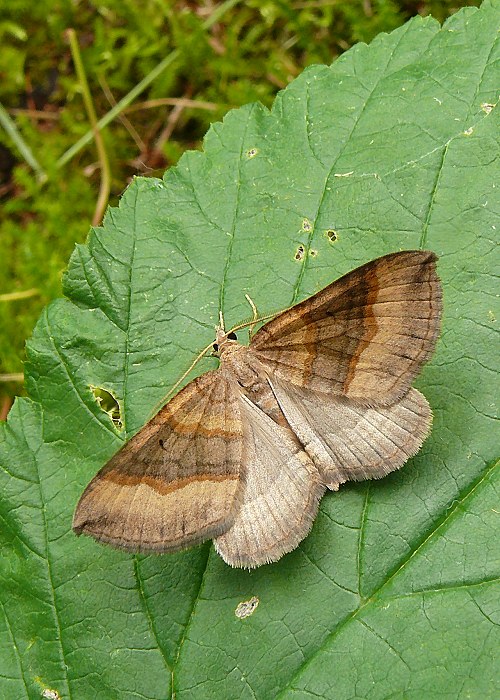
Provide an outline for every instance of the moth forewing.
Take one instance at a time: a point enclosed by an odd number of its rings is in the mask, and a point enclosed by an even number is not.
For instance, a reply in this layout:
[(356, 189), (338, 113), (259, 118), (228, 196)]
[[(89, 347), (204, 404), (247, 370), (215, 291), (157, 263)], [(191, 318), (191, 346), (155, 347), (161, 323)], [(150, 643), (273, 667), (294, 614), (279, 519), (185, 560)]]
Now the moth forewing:
[(136, 551), (177, 551), (218, 535), (231, 525), (238, 508), (241, 492), (242, 433), (239, 396), (219, 369), (193, 380), (180, 392), (140, 431), (126, 444), (94, 478), (81, 497), (74, 516), (73, 527), (77, 534), (84, 533), (115, 546)]
[(436, 256), (430, 251), (409, 251), (387, 255), (370, 262), (349, 273), (313, 296), (279, 315), (260, 329), (250, 343), (270, 372), (293, 384), (330, 394), (349, 397), (367, 405), (389, 405), (404, 396), (422, 365), (433, 352), (439, 331), (441, 311), (441, 290), (435, 267)]

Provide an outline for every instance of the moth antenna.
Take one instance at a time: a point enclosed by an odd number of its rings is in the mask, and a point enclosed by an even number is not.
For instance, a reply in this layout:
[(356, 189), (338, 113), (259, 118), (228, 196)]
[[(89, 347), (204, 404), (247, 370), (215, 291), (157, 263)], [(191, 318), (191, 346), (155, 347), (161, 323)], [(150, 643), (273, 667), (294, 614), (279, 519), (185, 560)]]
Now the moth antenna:
[[(194, 368), (196, 365), (212, 347), (214, 343), (210, 343), (199, 353), (187, 369), (169, 390), (166, 395), (162, 398), (161, 402), (156, 405), (151, 414), (151, 418), (164, 406), (175, 392), (179, 386)], [(277, 315), (276, 313), (270, 314), (266, 316), (255, 318), (255, 312), (252, 321), (243, 323), (236, 326), (230, 331), (238, 330), (249, 326), (253, 327), (257, 322), (271, 318)], [(219, 310), (219, 320), (220, 328), (224, 333), (224, 320), (222, 310)], [(248, 297), (252, 309), (256, 312), (256, 308), (252, 300)]]
[(167, 393), (162, 399), (160, 403), (156, 405), (156, 406), (151, 414), (151, 418), (165, 405), (172, 395), (183, 381), (194, 368), (196, 365), (203, 357), (212, 347), (214, 343), (212, 343), (207, 346), (199, 353), (185, 372), (181, 376), (178, 380), (170, 389)]
[[(188, 375), (192, 371), (196, 365), (212, 347), (214, 343), (210, 343), (199, 353), (187, 369), (156, 406), (151, 414), (151, 418), (165, 405), (179, 386)], [(246, 295), (245, 295), (254, 312), (252, 320), (239, 324), (231, 329), (230, 333), (250, 326), (252, 330), (256, 323), (275, 317), (279, 312), (275, 312), (264, 316), (258, 317), (256, 307), (252, 300)], [(219, 310), (219, 320), (220, 328), (224, 333), (224, 320), (222, 310)]]
[(245, 328), (254, 326), (261, 321), (262, 321), (274, 318), (284, 311), (275, 311), (275, 312), (255, 318), (254, 317), (251, 321), (247, 321), (232, 327), (230, 332), (234, 332)]
[(258, 315), (257, 309), (255, 304), (251, 298), (248, 294), (245, 294), (245, 297), (252, 309), (253, 313), (253, 321), (257, 321)]

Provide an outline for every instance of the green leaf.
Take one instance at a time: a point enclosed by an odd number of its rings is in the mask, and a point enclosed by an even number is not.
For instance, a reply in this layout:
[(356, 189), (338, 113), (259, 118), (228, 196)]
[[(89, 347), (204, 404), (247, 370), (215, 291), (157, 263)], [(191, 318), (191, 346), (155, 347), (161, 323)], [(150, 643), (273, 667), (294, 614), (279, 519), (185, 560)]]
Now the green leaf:
[[(163, 180), (137, 179), (84, 246), (76, 247), (65, 278), (66, 298), (47, 306), (28, 345), (27, 384), (30, 398), (17, 400), (3, 429), (0, 450), (2, 564), (0, 570), (0, 686), (4, 697), (37, 698), (48, 688), (69, 699), (257, 698), (498, 698), (498, 527), (498, 444), (495, 434), (495, 326), (499, 305), (494, 292), (498, 157), (498, 0), (491, 0), (478, 9), (461, 10), (441, 28), (434, 20), (418, 18), (367, 46), (359, 44), (330, 66), (311, 66), (278, 97), (271, 113), (257, 104), (234, 111), (208, 131), (203, 153), (187, 153)], [(140, 428), (204, 346), (212, 342), (220, 308), (228, 326), (249, 318), (248, 293), (262, 315), (295, 303), (365, 261), (396, 249), (426, 247), (438, 252), (445, 299), (444, 326), (438, 349), (417, 383), (434, 408), (434, 429), (421, 452), (399, 472), (381, 481), (346, 486), (325, 496), (311, 535), (280, 562), (249, 572), (228, 568), (208, 544), (178, 555), (130, 556), (72, 534), (71, 515), (83, 487), (126, 438)], [(236, 617), (236, 606), (256, 596), (260, 603), (248, 618)], [(189, 377), (215, 366), (215, 359), (203, 359)]]

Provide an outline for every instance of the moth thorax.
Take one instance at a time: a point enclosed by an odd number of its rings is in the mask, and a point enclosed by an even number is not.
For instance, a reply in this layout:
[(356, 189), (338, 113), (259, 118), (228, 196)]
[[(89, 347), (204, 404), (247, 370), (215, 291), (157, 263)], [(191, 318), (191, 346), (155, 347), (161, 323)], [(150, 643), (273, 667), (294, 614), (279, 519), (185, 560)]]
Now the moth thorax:
[(229, 371), (238, 382), (241, 387), (250, 388), (260, 383), (265, 379), (265, 375), (259, 362), (254, 360), (248, 348), (234, 341), (229, 341), (222, 349), (221, 361), (226, 371)]
[(225, 365), (237, 363), (238, 365), (243, 362), (246, 348), (237, 341), (235, 340), (225, 339), (218, 345), (218, 353), (221, 360)]

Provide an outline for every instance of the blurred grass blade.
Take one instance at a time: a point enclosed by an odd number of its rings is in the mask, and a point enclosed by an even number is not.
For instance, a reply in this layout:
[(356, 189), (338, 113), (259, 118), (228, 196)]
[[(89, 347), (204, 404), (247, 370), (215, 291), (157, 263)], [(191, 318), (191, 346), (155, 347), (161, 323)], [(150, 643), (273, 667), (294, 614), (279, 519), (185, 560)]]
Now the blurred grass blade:
[(39, 289), (35, 288), (27, 290), (0, 294), (0, 302), (7, 302), (30, 298), (39, 294)]
[[(108, 124), (129, 105), (167, 68), (179, 57), (180, 53), (179, 49), (176, 49), (169, 54), (125, 96), (108, 112), (97, 122), (97, 128), (102, 129)], [(62, 167), (67, 163), (86, 145), (93, 139), (93, 130), (89, 130), (58, 159), (57, 166)], [(225, 0), (202, 25), (205, 29), (209, 28), (218, 21), (227, 11), (240, 2), (240, 0)]]
[(11, 382), (22, 383), (24, 380), (24, 374), (22, 373), (7, 373), (3, 374), (0, 374), (0, 382)]
[(47, 178), (46, 173), (23, 138), (17, 127), (12, 119), (1, 103), (0, 104), (0, 123), (15, 145), (20, 153), (28, 164), (35, 172), (39, 181), (44, 182)]
[(111, 177), (109, 162), (102, 135), (97, 123), (97, 119), (82, 60), (77, 37), (74, 29), (69, 29), (67, 33), (70, 45), (73, 61), (82, 91), (84, 103), (95, 140), (101, 170), (99, 192), (92, 221), (92, 225), (96, 226), (100, 223), (109, 199)]

